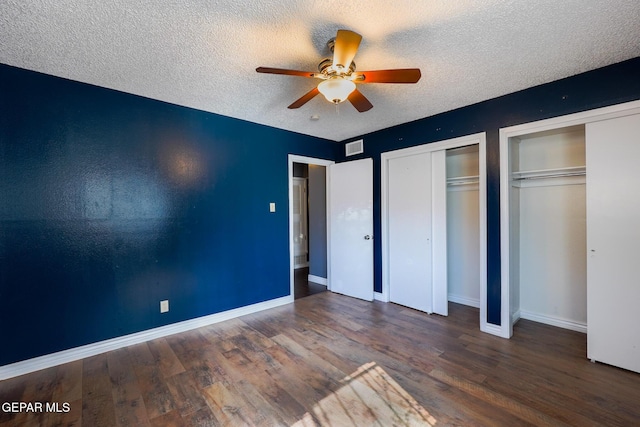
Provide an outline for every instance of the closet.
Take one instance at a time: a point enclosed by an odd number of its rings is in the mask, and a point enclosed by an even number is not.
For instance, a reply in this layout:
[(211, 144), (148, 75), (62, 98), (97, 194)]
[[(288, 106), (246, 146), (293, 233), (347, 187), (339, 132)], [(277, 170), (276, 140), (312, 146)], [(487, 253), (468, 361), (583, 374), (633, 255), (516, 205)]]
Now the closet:
[(510, 163), (510, 196), (511, 244), (510, 263), (511, 309), (512, 323), (523, 318), (579, 331), (586, 332), (587, 315), (586, 298), (586, 222), (585, 129), (584, 124), (512, 137), (509, 141)]
[(587, 333), (587, 358), (640, 373), (640, 311), (637, 307), (640, 296), (640, 282), (638, 274), (640, 248), (640, 192), (636, 187), (640, 179), (640, 100), (508, 128), (500, 129), (501, 183), (501, 301), (502, 305), (500, 335), (509, 338), (513, 332), (513, 323), (523, 318)]
[(446, 150), (446, 166), (447, 188), (446, 200), (447, 230), (447, 299), (451, 302), (472, 306), (476, 308), (480, 306), (480, 238), (479, 162), (479, 144)]
[(486, 289), (486, 249), (485, 140), (484, 133), (390, 152), (382, 153), (382, 259), (384, 299), (419, 310), (448, 316), (448, 301), (480, 307), (480, 321), (482, 330), (485, 308), (481, 302), (482, 289)]

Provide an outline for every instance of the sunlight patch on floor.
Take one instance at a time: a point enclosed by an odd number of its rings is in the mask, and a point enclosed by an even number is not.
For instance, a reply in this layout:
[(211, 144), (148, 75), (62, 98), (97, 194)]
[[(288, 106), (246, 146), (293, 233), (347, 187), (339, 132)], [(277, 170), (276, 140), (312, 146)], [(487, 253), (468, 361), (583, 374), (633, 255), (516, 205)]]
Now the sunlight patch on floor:
[(343, 386), (319, 402), (297, 422), (292, 426), (297, 427), (324, 426), (428, 426), (436, 426), (436, 419), (426, 410), (379, 366), (374, 361), (361, 366), (352, 374), (343, 379)]

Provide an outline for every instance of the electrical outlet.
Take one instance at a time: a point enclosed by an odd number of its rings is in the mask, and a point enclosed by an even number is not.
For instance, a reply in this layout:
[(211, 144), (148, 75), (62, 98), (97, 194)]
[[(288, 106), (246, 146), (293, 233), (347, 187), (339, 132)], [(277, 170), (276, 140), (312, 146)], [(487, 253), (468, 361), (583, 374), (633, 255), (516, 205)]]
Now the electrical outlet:
[(162, 300), (164, 301), (160, 301), (160, 311), (161, 313), (165, 313), (169, 311), (169, 300)]

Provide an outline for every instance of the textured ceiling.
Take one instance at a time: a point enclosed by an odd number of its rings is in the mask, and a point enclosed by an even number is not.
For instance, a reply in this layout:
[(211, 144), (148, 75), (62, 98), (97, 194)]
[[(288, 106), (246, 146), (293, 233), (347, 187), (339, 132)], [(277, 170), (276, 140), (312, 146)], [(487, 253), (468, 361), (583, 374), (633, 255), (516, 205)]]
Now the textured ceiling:
[[(247, 3), (235, 0), (29, 0), (1, 0), (0, 5), (0, 62), (33, 70), (310, 135), (340, 141), (372, 131), (443, 112), (525, 88), (640, 56), (640, 0), (486, 0), (482, 1), (418, 0), (410, 1), (362, 0), (255, 0)], [(375, 107), (361, 114), (346, 102), (337, 108), (319, 95), (297, 111), (285, 108), (313, 87), (317, 80), (255, 73), (257, 65), (315, 71), (320, 60), (330, 55), (325, 44), (341, 27), (360, 33), (364, 38), (355, 59), (358, 70), (419, 67), (423, 77), (416, 85), (368, 84), (359, 88)]]

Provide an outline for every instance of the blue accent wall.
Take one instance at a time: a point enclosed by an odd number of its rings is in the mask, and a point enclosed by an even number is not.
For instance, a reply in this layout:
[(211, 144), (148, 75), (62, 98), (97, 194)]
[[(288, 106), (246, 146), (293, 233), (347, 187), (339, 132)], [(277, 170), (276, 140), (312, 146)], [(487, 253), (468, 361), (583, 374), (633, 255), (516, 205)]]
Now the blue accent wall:
[[(640, 57), (630, 60), (469, 106), (357, 137), (351, 140), (364, 139), (364, 153), (347, 159), (352, 160), (369, 157), (374, 159), (374, 235), (381, 235), (381, 171), (380, 154), (389, 151), (448, 139), (481, 132), (487, 132), (487, 228), (488, 240), (487, 254), (488, 260), (487, 271), (487, 322), (500, 326), (500, 228), (499, 205), (499, 129), (506, 127), (640, 99)], [(381, 242), (377, 238), (374, 249), (374, 288), (378, 293), (382, 291)], [(345, 161), (343, 148), (338, 161)], [(423, 79), (428, 79), (428, 71), (423, 71)], [(450, 91), (454, 92), (458, 89), (451, 86)], [(410, 104), (403, 108), (413, 108)], [(430, 102), (426, 99), (420, 102)]]
[[(288, 295), (289, 291), (288, 204), (288, 153), (334, 160), (341, 145), (332, 142), (0, 64), (0, 349), (0, 365)], [(160, 315), (159, 301), (169, 299), (171, 311)], [(277, 213), (269, 213), (269, 202), (276, 202)]]

